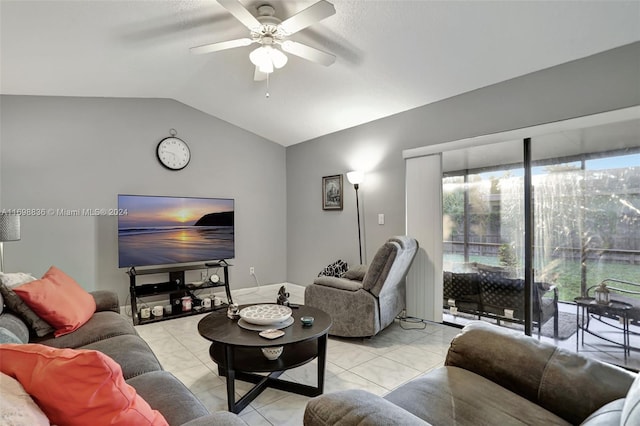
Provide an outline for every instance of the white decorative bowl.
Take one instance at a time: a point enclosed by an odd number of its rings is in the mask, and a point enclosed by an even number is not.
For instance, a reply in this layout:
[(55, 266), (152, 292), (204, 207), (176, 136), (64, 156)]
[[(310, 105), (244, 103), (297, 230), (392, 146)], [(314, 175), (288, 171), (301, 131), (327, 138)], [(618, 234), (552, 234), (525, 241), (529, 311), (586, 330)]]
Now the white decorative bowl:
[(274, 304), (261, 304), (257, 305), (254, 305), (243, 308), (239, 313), (240, 317), (248, 323), (259, 325), (267, 325), (280, 323), (288, 319), (292, 314), (292, 310), (286, 306)]
[(283, 351), (283, 346), (279, 346), (277, 347), (267, 347), (261, 348), (263, 355), (269, 360), (275, 360), (279, 358)]

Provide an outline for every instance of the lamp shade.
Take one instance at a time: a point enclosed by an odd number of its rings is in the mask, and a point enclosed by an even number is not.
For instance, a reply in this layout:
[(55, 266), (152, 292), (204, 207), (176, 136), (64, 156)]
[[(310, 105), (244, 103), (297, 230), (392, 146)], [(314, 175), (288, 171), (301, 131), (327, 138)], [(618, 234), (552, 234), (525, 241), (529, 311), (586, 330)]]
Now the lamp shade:
[(252, 63), (258, 67), (261, 72), (266, 73), (273, 73), (274, 67), (278, 69), (283, 67), (287, 63), (288, 59), (284, 53), (277, 49), (269, 45), (265, 45), (257, 48), (251, 52), (249, 56)]
[(0, 242), (12, 241), (16, 241), (20, 240), (20, 216), (12, 214), (0, 214)]
[(364, 172), (360, 171), (352, 171), (347, 173), (347, 178), (350, 183), (354, 185), (362, 183), (364, 179)]

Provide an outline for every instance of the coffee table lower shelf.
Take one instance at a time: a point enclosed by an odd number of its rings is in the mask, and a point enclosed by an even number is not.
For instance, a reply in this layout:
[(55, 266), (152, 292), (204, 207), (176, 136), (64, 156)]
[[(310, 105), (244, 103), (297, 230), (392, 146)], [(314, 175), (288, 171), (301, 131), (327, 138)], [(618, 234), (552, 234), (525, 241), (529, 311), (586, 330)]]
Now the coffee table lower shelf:
[[(325, 335), (317, 339), (285, 345), (283, 352), (277, 360), (267, 360), (259, 347), (244, 347), (213, 343), (210, 347), (209, 353), (212, 359), (218, 366), (218, 374), (227, 378), (227, 398), (229, 411), (238, 414), (268, 387), (311, 397), (322, 395), (324, 386), (325, 362), (327, 336)], [(317, 386), (311, 386), (277, 378), (287, 370), (306, 364), (316, 358), (319, 358), (317, 380)], [(255, 384), (253, 388), (239, 399), (235, 401), (235, 380), (240, 380)], [(271, 373), (267, 375), (257, 374), (266, 372)], [(274, 343), (269, 346), (278, 346)], [(265, 346), (269, 345), (265, 341)]]

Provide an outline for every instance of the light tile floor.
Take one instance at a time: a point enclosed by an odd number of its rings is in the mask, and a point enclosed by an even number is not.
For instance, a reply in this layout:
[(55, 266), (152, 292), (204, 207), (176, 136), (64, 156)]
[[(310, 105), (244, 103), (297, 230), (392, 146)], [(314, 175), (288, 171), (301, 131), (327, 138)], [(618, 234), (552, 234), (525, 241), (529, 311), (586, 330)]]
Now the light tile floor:
[[(397, 321), (372, 339), (353, 339), (329, 338), (325, 383), (325, 392), (349, 389), (362, 389), (381, 396), (412, 379), (442, 365), (451, 340), (459, 332), (459, 328), (433, 323), (419, 324), (401, 323)], [(209, 343), (197, 333), (197, 324), (205, 314), (139, 326), (135, 328), (154, 351), (164, 368), (171, 372), (191, 389), (210, 411), (227, 410), (225, 379), (218, 376), (217, 367), (209, 357)], [(240, 414), (249, 425), (301, 425), (304, 409), (309, 398), (277, 390), (267, 389)], [(587, 336), (581, 354), (608, 362), (636, 369), (640, 368), (640, 353), (636, 350), (625, 360), (620, 350), (592, 336)], [(279, 284), (233, 291), (234, 302), (241, 304), (275, 302)], [(312, 385), (316, 384), (316, 360), (303, 366), (287, 371), (280, 378)], [(304, 303), (304, 287), (287, 283), (291, 303)], [(576, 347), (576, 334), (564, 341), (541, 338), (573, 352)], [(594, 322), (594, 328), (616, 340), (620, 340), (611, 327)], [(236, 385), (236, 400), (249, 390), (252, 385), (238, 381)], [(640, 347), (640, 335), (632, 335), (631, 343), (634, 348)], [(575, 306), (566, 304), (560, 308), (575, 313)], [(638, 331), (636, 326), (631, 331)]]
[[(460, 329), (435, 323), (411, 324), (396, 322), (371, 339), (349, 339), (329, 338), (325, 383), (325, 392), (347, 389), (363, 389), (378, 395), (383, 395), (404, 383), (432, 369), (443, 365), (445, 354), (451, 341)], [(197, 333), (197, 324), (205, 314), (138, 326), (136, 330), (149, 344), (165, 369), (171, 372), (191, 389), (210, 411), (227, 410), (225, 377), (218, 377), (217, 367), (209, 357), (209, 343)], [(268, 388), (239, 415), (250, 425), (301, 425), (304, 409), (310, 398)], [(274, 302), (280, 285), (270, 285), (252, 289), (242, 289), (231, 292), (235, 302), (241, 304), (264, 302)], [(316, 360), (305, 365), (288, 371), (282, 375), (283, 379), (312, 385), (316, 385)], [(303, 303), (304, 287), (287, 284), (291, 303)], [(249, 390), (252, 385), (237, 381), (236, 386), (236, 399)]]

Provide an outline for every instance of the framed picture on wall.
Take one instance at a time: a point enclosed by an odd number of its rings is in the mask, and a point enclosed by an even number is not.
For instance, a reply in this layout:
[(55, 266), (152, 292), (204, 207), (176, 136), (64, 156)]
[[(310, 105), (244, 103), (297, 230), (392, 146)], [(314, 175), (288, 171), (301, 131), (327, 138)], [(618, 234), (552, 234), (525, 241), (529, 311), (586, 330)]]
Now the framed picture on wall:
[(343, 175), (338, 175), (326, 176), (322, 178), (322, 206), (323, 210), (343, 210)]

